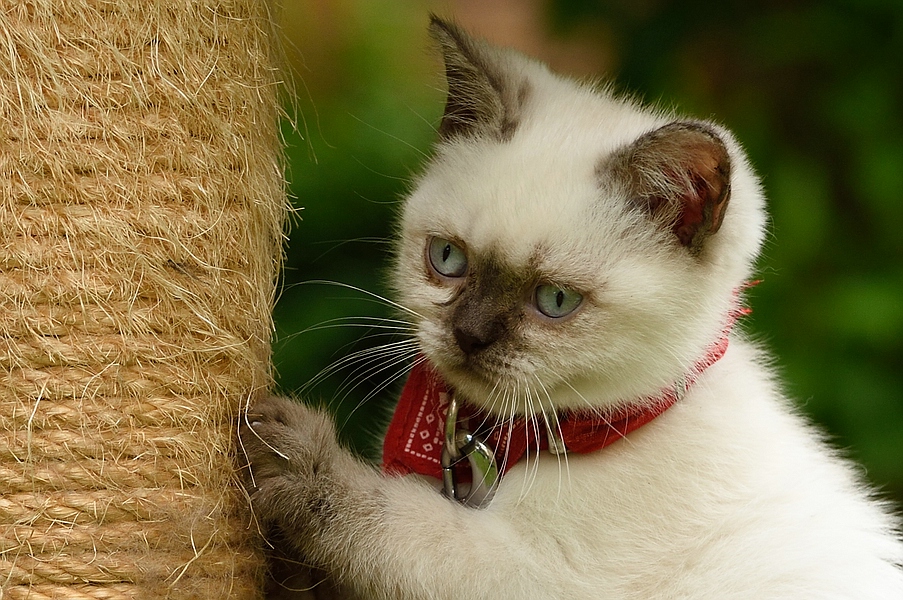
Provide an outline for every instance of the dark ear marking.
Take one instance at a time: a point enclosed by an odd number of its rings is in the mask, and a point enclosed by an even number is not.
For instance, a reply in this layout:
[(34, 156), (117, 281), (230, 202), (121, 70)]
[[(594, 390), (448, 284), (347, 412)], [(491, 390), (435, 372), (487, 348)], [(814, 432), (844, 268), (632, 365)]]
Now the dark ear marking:
[(699, 253), (708, 237), (717, 232), (722, 224), (730, 196), (731, 162), (726, 146), (714, 129), (703, 123), (682, 121), (671, 123), (644, 135), (631, 145), (613, 156), (603, 166), (606, 175), (613, 176), (628, 188), (632, 201), (648, 212), (654, 221), (671, 230), (681, 244), (695, 254)]
[(492, 135), (505, 142), (512, 137), (518, 125), (517, 110), (528, 95), (529, 88), (525, 82), (517, 84), (507, 79), (503, 52), (471, 37), (458, 27), (431, 14), (430, 33), (440, 46), (444, 57), (448, 92), (445, 109), (439, 128), (439, 134), (443, 139), (484, 134)]

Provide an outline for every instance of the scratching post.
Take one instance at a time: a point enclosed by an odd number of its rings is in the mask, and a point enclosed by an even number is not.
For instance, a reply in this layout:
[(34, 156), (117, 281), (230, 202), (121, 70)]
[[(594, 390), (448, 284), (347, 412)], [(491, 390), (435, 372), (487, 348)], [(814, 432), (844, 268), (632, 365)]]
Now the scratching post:
[(234, 482), (235, 417), (241, 407), (266, 391), (269, 381), (270, 316), (285, 212), (268, 18), (263, 0), (0, 0), (0, 411), (0, 599), (71, 599), (258, 598), (262, 559), (244, 501)]

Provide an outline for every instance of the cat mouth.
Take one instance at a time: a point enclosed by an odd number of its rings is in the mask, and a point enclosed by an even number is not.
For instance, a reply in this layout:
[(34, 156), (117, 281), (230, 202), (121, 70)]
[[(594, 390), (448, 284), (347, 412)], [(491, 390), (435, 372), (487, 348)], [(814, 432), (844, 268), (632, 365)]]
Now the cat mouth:
[(483, 387), (492, 385), (499, 380), (500, 376), (495, 370), (487, 370), (484, 366), (481, 361), (469, 357), (459, 361), (455, 361), (454, 363), (441, 366), (440, 369), (444, 377), (456, 387), (463, 387), (457, 383), (460, 382), (465, 383), (464, 387), (469, 387), (475, 385)]
[(489, 409), (503, 398), (512, 399), (516, 390), (523, 390), (525, 380), (529, 378), (512, 360), (510, 349), (493, 346), (469, 353), (463, 352), (454, 339), (449, 340), (426, 336), (421, 342), (421, 351), (445, 382), (458, 393), (473, 404)]
[(434, 364), (444, 380), (453, 388), (474, 404), (490, 409), (500, 397), (510, 397), (510, 391), (523, 387), (522, 378), (516, 376), (516, 372), (506, 359), (488, 356), (464, 356), (452, 361), (441, 361)]

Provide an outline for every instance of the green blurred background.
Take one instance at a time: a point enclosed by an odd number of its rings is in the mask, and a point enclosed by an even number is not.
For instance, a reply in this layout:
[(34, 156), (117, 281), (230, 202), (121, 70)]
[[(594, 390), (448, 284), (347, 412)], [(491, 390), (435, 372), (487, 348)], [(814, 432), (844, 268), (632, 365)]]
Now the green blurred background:
[(745, 145), (771, 199), (772, 226), (760, 266), (761, 284), (750, 293), (754, 313), (745, 326), (774, 352), (788, 392), (848, 454), (861, 462), (869, 479), (903, 504), (903, 129), (903, 3), (898, 0), (741, 2), (540, 0), (430, 2), (410, 0), (286, 0), (280, 20), (288, 48), (287, 70), (294, 73), (296, 129), (286, 122), (291, 192), (300, 211), (292, 229), (281, 296), (276, 308), (275, 364), (281, 389), (332, 406), (350, 444), (370, 456), (400, 386), (398, 368), (345, 370), (315, 386), (305, 386), (322, 368), (350, 353), (391, 339), (370, 328), (349, 325), (308, 330), (337, 317), (391, 315), (387, 307), (364, 294), (334, 286), (303, 282), (328, 279), (384, 294), (393, 220), (402, 194), (427, 155), (443, 105), (441, 64), (425, 33), (430, 10), (453, 18), (470, 30), (499, 44), (511, 45), (550, 63), (557, 70), (580, 77), (601, 76), (647, 100), (727, 124)]

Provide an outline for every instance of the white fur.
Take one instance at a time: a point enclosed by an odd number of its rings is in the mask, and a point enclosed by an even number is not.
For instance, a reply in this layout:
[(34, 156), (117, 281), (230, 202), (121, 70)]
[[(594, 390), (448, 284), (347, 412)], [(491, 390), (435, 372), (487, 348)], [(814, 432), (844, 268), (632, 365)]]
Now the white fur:
[[(759, 352), (734, 332), (727, 355), (709, 369), (678, 404), (650, 424), (600, 452), (559, 458), (545, 453), (520, 463), (506, 476), (492, 504), (484, 510), (465, 509), (410, 481), (387, 480), (381, 486), (392, 507), (379, 545), (402, 588), (436, 598), (503, 598), (884, 599), (903, 599), (903, 546), (884, 507), (872, 499), (850, 464), (838, 458), (784, 398)], [(451, 290), (429, 282), (424, 270), (423, 245), (431, 234), (463, 242), (470, 253), (496, 252), (515, 269), (542, 255), (540, 270), (564, 284), (591, 291), (591, 303), (555, 333), (542, 324), (527, 325), (523, 333), (534, 349), (497, 376), (507, 390), (520, 389), (518, 411), (531, 410), (523, 389), (558, 409), (609, 406), (655, 393), (687, 371), (716, 337), (734, 300), (732, 291), (750, 277), (765, 227), (764, 199), (738, 144), (720, 127), (733, 163), (731, 199), (723, 225), (698, 258), (665, 242), (663, 235), (623, 209), (625, 198), (601, 192), (596, 167), (606, 155), (675, 118), (564, 81), (534, 63), (520, 67), (533, 87), (512, 140), (460, 139), (444, 144), (405, 205), (396, 282), (403, 303), (423, 316), (418, 337), (424, 352), (469, 401), (506, 415), (512, 399), (457, 372), (454, 343), (441, 318)]]
[[(257, 480), (252, 498), (259, 513), (295, 533), (296, 546), (342, 581), (373, 598), (498, 599), (903, 600), (903, 546), (887, 509), (872, 498), (851, 464), (837, 457), (783, 396), (763, 356), (734, 329), (726, 355), (705, 372), (682, 399), (655, 420), (601, 451), (580, 455), (533, 454), (508, 472), (488, 508), (466, 508), (437, 493), (433, 480), (382, 476), (324, 440), (323, 421), (273, 400), (268, 410), (299, 413), (288, 419), (253, 418), (254, 436), (242, 434)], [(609, 155), (677, 118), (563, 80), (536, 63), (474, 43), (486, 63), (516, 86), (526, 82), (530, 90), (516, 112), (518, 126), (507, 140), (487, 134), (451, 137), (443, 143), (406, 203), (401, 226), (395, 282), (401, 303), (416, 313), (418, 346), (464, 399), (499, 415), (579, 408), (603, 409), (653, 396), (685, 375), (719, 336), (736, 301), (735, 290), (751, 276), (766, 223), (763, 194), (737, 142), (722, 128), (708, 124), (724, 142), (731, 159), (731, 199), (721, 228), (696, 252), (679, 244), (669, 229), (653, 223), (599, 167)], [(454, 240), (474, 259), (490, 255), (513, 272), (538, 272), (541, 279), (582, 292), (585, 300), (574, 314), (555, 322), (530, 309), (528, 296), (505, 355), (492, 347), (466, 358), (449, 328), (449, 305), (459, 284), (431, 277), (424, 250), (431, 235)]]
[(680, 403), (652, 423), (599, 453), (569, 457), (566, 464), (544, 453), (537, 464), (524, 461), (508, 474), (490, 507), (478, 510), (457, 506), (432, 489), (407, 480), (383, 480), (379, 487), (388, 504), (376, 536), (361, 543), (378, 562), (365, 561), (374, 590), (390, 584), (403, 591), (396, 597), (545, 599), (554, 598), (657, 599), (752, 599), (889, 600), (903, 597), (903, 574), (891, 564), (903, 558), (900, 542), (892, 537), (890, 520), (866, 496), (847, 464), (831, 456), (813, 432), (784, 405), (765, 371), (756, 366), (756, 350), (737, 342)]
[[(546, 357), (545, 385), (555, 386), (565, 377), (598, 407), (631, 400), (671, 384), (696, 362), (720, 332), (733, 299), (732, 290), (749, 278), (765, 226), (764, 203), (757, 182), (732, 136), (721, 130), (735, 161), (732, 198), (724, 223), (699, 261), (673, 251), (658, 239), (665, 235), (625, 210), (626, 198), (602, 194), (595, 169), (606, 156), (676, 117), (640, 110), (632, 104), (577, 86), (536, 66), (531, 78), (533, 92), (522, 125), (510, 142), (458, 141), (443, 146), (405, 206), (395, 288), (403, 304), (425, 316), (437, 316), (436, 304), (446, 300), (450, 292), (427, 285), (422, 265), (423, 241), (432, 234), (464, 241), (472, 253), (501, 252), (512, 267), (525, 267), (537, 250), (552, 249), (541, 269), (565, 283), (592, 292), (588, 300), (605, 310), (582, 311), (560, 336), (559, 362)], [(431, 330), (431, 319), (426, 319), (420, 340), (427, 354), (441, 367), (446, 366), (448, 337)], [(584, 408), (586, 403), (571, 391), (557, 390), (557, 408)], [(481, 404), (489, 389), (473, 390), (470, 400)], [(537, 368), (534, 356), (527, 356), (525, 369)], [(454, 379), (452, 383), (463, 389), (471, 382)], [(542, 334), (536, 345), (547, 345), (548, 337)]]

